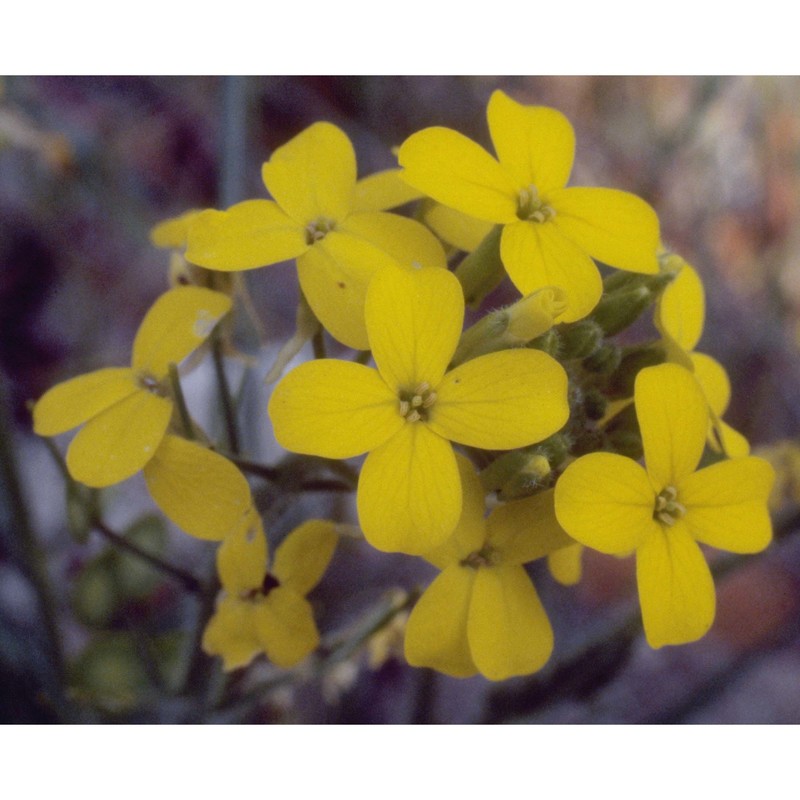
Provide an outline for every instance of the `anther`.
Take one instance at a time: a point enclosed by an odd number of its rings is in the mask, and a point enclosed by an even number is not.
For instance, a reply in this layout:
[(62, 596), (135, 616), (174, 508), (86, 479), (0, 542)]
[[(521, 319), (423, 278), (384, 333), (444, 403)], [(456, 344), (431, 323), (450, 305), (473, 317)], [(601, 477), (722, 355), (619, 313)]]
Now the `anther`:
[(654, 519), (663, 523), (669, 526), (673, 525), (686, 514), (686, 507), (677, 500), (677, 490), (671, 486), (666, 486), (659, 494), (656, 498), (653, 515)]

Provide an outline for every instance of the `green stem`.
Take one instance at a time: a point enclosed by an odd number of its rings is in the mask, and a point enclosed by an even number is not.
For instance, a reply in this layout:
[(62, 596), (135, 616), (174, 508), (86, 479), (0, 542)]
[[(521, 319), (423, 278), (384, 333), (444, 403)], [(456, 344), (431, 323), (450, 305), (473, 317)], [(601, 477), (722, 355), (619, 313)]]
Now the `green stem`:
[(215, 372), (225, 424), (227, 441), (230, 451), (237, 455), (240, 451), (240, 443), (237, 426), (235, 409), (224, 365), (224, 361), (222, 353), (223, 344), (218, 326), (211, 335), (211, 348)]
[(489, 233), (473, 252), (467, 255), (455, 270), (455, 275), (461, 282), (466, 304), (472, 308), (477, 308), (485, 297), (500, 284), (506, 274), (500, 256), (500, 240), (503, 226), (497, 225)]
[(92, 521), (92, 527), (113, 545), (134, 555), (143, 560), (158, 570), (178, 581), (189, 591), (195, 594), (203, 592), (203, 586), (200, 580), (190, 573), (153, 555), (142, 549), (133, 542), (110, 528), (101, 518), (95, 517)]
[(314, 358), (317, 359), (323, 359), (327, 357), (326, 348), (324, 338), (324, 334), (322, 329), (320, 326), (314, 334), (312, 338), (312, 343)]
[(0, 372), (0, 498), (5, 496), (9, 517), (9, 529), (14, 532), (20, 558), (20, 566), (35, 592), (45, 638), (45, 650), (51, 674), (46, 682), (54, 710), (66, 721), (72, 716), (64, 694), (65, 668), (54, 594), (51, 589), (44, 553), (40, 547), (31, 521), (19, 474), (17, 462), (14, 451), (5, 374)]
[(194, 428), (183, 393), (177, 366), (173, 363), (170, 363), (168, 368), (173, 397), (180, 417), (181, 423), (185, 436), (190, 440), (195, 440), (196, 436)]

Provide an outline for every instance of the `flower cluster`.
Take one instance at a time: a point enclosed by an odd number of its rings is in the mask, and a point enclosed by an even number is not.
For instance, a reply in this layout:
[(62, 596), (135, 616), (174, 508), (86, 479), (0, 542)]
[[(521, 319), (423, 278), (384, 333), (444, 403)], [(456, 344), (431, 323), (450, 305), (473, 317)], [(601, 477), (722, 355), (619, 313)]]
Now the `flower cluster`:
[[(222, 591), (202, 644), (229, 669), (243, 668), (261, 651), (279, 668), (293, 667), (315, 650), (320, 640), (308, 594), (322, 578), (334, 553), (340, 523), (356, 523), (366, 542), (378, 550), (421, 558), (441, 570), (408, 615), (404, 645), (407, 662), (457, 676), (480, 674), (494, 681), (535, 672), (547, 662), (555, 645), (553, 629), (526, 566), (545, 557), (555, 578), (566, 585), (579, 581), (582, 547), (617, 556), (634, 554), (644, 630), (651, 647), (691, 642), (706, 634), (714, 619), (715, 587), (701, 544), (741, 554), (765, 549), (772, 537), (767, 503), (774, 475), (767, 461), (750, 455), (746, 439), (722, 421), (731, 389), (722, 365), (695, 350), (704, 324), (704, 294), (697, 272), (661, 245), (657, 215), (645, 201), (623, 190), (568, 186), (576, 149), (573, 127), (559, 110), (521, 104), (497, 90), (486, 109), (494, 156), (456, 131), (436, 126), (412, 134), (398, 150), (399, 168), (358, 180), (355, 152), (344, 131), (326, 121), (312, 125), (274, 152), (261, 171), (269, 198), (249, 199), (225, 210), (196, 210), (158, 227), (153, 241), (176, 251), (172, 267), (182, 283), (157, 300), (135, 337), (131, 367), (102, 369), (51, 388), (34, 407), (35, 432), (50, 437), (83, 425), (69, 447), (66, 463), (72, 478), (91, 487), (110, 486), (143, 471), (154, 502), (189, 535), (220, 542), (216, 562)], [(207, 278), (295, 260), (301, 296), (297, 333), (269, 375), (274, 378), (307, 339), (326, 331), (339, 344), (340, 359), (317, 355), (287, 372), (273, 389), (267, 411), (277, 442), (309, 469), (295, 469), (295, 492), (319, 460), (354, 460), (357, 520), (307, 520), (282, 540), (270, 565), (264, 527), (238, 452), (223, 454), (188, 414), (180, 389), (180, 364), (210, 338), (218, 349), (233, 336), (223, 320), (241, 287)], [(651, 339), (623, 347), (613, 339), (650, 309), (654, 312)], [(517, 298), (505, 308), (487, 309), (483, 299), (507, 278)], [(390, 211), (417, 202), (413, 217)], [(467, 306), (479, 313), (464, 330)], [(263, 465), (262, 473), (280, 474), (280, 465)]]

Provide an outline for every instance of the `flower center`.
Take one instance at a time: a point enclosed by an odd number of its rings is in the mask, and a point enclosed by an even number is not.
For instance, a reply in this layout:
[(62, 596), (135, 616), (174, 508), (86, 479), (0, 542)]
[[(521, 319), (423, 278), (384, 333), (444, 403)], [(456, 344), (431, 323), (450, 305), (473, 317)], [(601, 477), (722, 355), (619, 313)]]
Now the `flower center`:
[(400, 393), (398, 410), (401, 416), (405, 418), (408, 422), (424, 421), (428, 419), (428, 411), (436, 401), (437, 395), (432, 389), (429, 383), (423, 382), (411, 391), (404, 391)]
[(267, 571), (261, 586), (242, 593), (239, 599), (253, 601), (266, 597), (273, 589), (277, 588), (281, 585), (279, 580)]
[(555, 210), (544, 202), (540, 197), (537, 188), (531, 184), (519, 192), (517, 214), (518, 218), (522, 220), (531, 221), (539, 223), (543, 223), (551, 219), (555, 216)]
[(671, 526), (686, 514), (686, 508), (677, 499), (677, 490), (671, 486), (667, 486), (657, 495), (653, 515), (654, 519), (667, 525)]
[(152, 375), (148, 373), (142, 372), (136, 376), (136, 382), (139, 387), (159, 397), (168, 397), (169, 394), (165, 386)]
[(336, 229), (336, 224), (334, 220), (324, 217), (320, 217), (307, 225), (305, 230), (306, 234), (306, 240), (307, 244), (312, 245), (316, 242), (321, 240), (330, 232)]
[(494, 551), (489, 545), (485, 545), (481, 549), (470, 554), (460, 562), (460, 565), (474, 569), (491, 566), (494, 564)]

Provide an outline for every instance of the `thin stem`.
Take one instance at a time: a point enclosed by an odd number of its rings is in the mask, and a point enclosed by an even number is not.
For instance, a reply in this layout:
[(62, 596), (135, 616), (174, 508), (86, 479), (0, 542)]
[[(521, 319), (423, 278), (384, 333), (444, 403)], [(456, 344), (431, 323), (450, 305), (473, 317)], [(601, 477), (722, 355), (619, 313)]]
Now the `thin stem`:
[(196, 436), (194, 428), (183, 393), (177, 366), (173, 363), (170, 363), (168, 368), (173, 397), (180, 417), (182, 428), (187, 439), (195, 440)]
[(211, 349), (217, 383), (224, 417), (228, 447), (234, 454), (238, 455), (240, 451), (240, 443), (237, 426), (235, 409), (224, 365), (222, 350), (223, 344), (218, 326), (211, 334)]
[(5, 375), (0, 372), (0, 498), (5, 497), (9, 514), (10, 529), (15, 533), (22, 569), (35, 591), (45, 634), (45, 648), (51, 672), (50, 687), (51, 699), (58, 714), (65, 718), (70, 716), (63, 690), (65, 672), (63, 655), (54, 594), (51, 589), (45, 558), (34, 531), (19, 475), (17, 461), (14, 452)]
[(324, 334), (321, 326), (314, 334), (312, 338), (312, 343), (314, 358), (317, 359), (322, 359), (326, 358), (326, 348), (324, 338)]
[(142, 549), (133, 542), (110, 528), (101, 518), (95, 517), (92, 521), (92, 527), (96, 530), (108, 541), (115, 546), (132, 554), (145, 561), (155, 568), (183, 584), (188, 591), (196, 594), (203, 592), (203, 586), (200, 580), (190, 573), (153, 555)]

